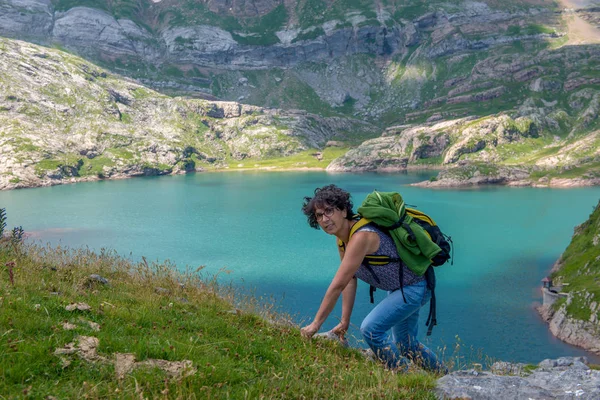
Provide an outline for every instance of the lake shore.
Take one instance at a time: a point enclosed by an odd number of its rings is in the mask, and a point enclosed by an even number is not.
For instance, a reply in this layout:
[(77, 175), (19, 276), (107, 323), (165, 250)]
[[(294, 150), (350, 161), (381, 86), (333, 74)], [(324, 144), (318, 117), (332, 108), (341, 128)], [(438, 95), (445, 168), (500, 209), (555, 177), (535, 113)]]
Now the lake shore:
[[(77, 177), (72, 177), (60, 179), (43, 178), (16, 182), (0, 182), (0, 190), (8, 190), (34, 188), (88, 182), (110, 180), (117, 180), (148, 176), (177, 175), (196, 173), (250, 172), (305, 172), (322, 171), (332, 174), (355, 173), (369, 173), (374, 172), (388, 174), (400, 173), (412, 171), (447, 171), (443, 167), (428, 165), (410, 165), (402, 168), (385, 168), (374, 170), (331, 171), (321, 167), (289, 167), (263, 166), (203, 169), (192, 171), (180, 171), (169, 173), (161, 173), (148, 175), (130, 174), (117, 174), (103, 178), (95, 176)], [(600, 178), (585, 179), (581, 177), (573, 178), (543, 178), (537, 181), (530, 179), (512, 179), (506, 175), (494, 176), (486, 176), (481, 175), (463, 179), (446, 178), (424, 181), (411, 184), (411, 186), (439, 189), (472, 188), (493, 185), (521, 187), (548, 188), (567, 188), (600, 186)]]

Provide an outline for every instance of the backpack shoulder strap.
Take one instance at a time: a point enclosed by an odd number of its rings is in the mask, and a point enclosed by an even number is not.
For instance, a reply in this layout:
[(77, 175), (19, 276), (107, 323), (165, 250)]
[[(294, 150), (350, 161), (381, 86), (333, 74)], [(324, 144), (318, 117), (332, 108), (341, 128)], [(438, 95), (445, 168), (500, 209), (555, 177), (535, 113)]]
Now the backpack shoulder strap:
[[(370, 223), (371, 223), (371, 221), (365, 218), (360, 218), (352, 227), (350, 231), (349, 238), (349, 240), (358, 229)], [(342, 240), (338, 239), (338, 247), (343, 248), (341, 249), (345, 250), (346, 242), (345, 244)]]
[(419, 210), (411, 208), (406, 208), (406, 213), (408, 214), (415, 219), (421, 220), (432, 226), (437, 226), (433, 219), (426, 214), (422, 212)]

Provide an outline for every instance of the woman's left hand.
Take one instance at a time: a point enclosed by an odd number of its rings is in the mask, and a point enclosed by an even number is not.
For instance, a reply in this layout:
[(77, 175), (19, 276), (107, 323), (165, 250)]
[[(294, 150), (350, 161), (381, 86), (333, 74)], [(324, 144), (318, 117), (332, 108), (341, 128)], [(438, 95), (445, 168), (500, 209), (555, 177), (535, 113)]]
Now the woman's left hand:
[(301, 335), (306, 338), (310, 338), (315, 335), (318, 331), (319, 329), (320, 328), (313, 323), (310, 324), (302, 328), (301, 329)]

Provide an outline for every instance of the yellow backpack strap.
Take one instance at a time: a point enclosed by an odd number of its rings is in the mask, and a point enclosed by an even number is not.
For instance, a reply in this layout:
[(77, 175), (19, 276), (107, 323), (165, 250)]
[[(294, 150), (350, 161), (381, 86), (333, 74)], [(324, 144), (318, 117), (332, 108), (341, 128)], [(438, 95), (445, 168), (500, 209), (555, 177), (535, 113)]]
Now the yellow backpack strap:
[[(360, 218), (352, 227), (350, 231), (349, 238), (349, 240), (358, 229), (366, 225), (372, 221), (365, 218)], [(345, 250), (345, 245), (346, 245), (342, 240), (338, 239), (338, 247), (343, 248), (341, 249)]]
[(432, 226), (436, 226), (436, 223), (426, 214), (418, 210), (411, 208), (406, 208), (406, 213), (412, 217), (421, 220), (425, 221), (427, 223)]

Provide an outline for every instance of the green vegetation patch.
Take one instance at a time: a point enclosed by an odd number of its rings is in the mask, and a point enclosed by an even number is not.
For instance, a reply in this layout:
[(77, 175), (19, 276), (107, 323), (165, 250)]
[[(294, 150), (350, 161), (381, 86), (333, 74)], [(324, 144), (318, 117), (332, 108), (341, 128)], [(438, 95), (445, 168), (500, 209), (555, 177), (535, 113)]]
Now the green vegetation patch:
[(111, 167), (115, 165), (115, 163), (111, 158), (101, 156), (90, 159), (85, 159), (79, 173), (83, 176), (93, 176), (104, 177), (104, 167)]
[(412, 20), (428, 12), (429, 10), (428, 2), (424, 2), (418, 1), (420, 2), (406, 2), (409, 3), (414, 3), (400, 6), (394, 14), (394, 19), (398, 20), (403, 19), (408, 20)]
[[(297, 11), (301, 28), (306, 28), (312, 26), (321, 24), (324, 22), (333, 20), (346, 21), (350, 15), (360, 15), (368, 19), (375, 19), (377, 15), (375, 11), (375, 7), (373, 2), (369, 0), (337, 0), (331, 1), (311, 0), (307, 0), (303, 2), (298, 2)], [(379, 24), (377, 20), (375, 24)]]
[[(434, 399), (435, 376), (416, 370), (406, 374), (392, 374), (377, 364), (368, 361), (356, 350), (346, 349), (326, 341), (301, 339), (299, 329), (288, 322), (290, 318), (273, 312), (273, 305), (237, 295), (217, 284), (215, 276), (202, 275), (202, 267), (180, 272), (170, 263), (136, 263), (105, 250), (95, 253), (85, 249), (74, 250), (18, 244), (14, 246), (4, 239), (0, 244), (0, 324), (0, 393), (7, 398), (30, 396), (37, 398), (254, 398), (311, 398), (344, 399), (389, 398)], [(170, 375), (163, 369), (166, 362), (181, 366)], [(89, 277), (93, 273), (109, 281), (106, 285)], [(277, 324), (269, 323), (257, 314), (269, 315)], [(117, 359), (130, 358), (130, 364), (117, 364)], [(81, 350), (83, 342), (88, 344), (88, 352)]]
[(61, 165), (61, 162), (57, 160), (51, 159), (45, 159), (43, 160), (42, 160), (36, 164), (36, 171), (42, 171), (53, 170), (57, 168)]
[(12, 142), (17, 152), (27, 152), (27, 153), (40, 151), (42, 149), (38, 146), (33, 144), (31, 140), (27, 138), (15, 137), (14, 141)]
[(316, 27), (316, 28), (308, 30), (304, 32), (299, 33), (297, 37), (292, 40), (292, 44), (299, 41), (316, 39), (317, 38), (325, 35), (325, 32), (322, 27)]
[(44, 159), (38, 162), (35, 166), (35, 171), (38, 176), (43, 176), (46, 172), (60, 169), (64, 175), (71, 176), (77, 176), (82, 165), (83, 161), (79, 155), (75, 154), (63, 154), (59, 155), (55, 155), (55, 158)]
[(544, 25), (538, 24), (529, 24), (524, 30), (523, 28), (523, 33), (528, 35), (543, 34), (555, 34), (556, 32), (554, 28), (551, 28)]
[(107, 149), (107, 153), (108, 152), (112, 154), (116, 157), (125, 160), (131, 160), (135, 158), (135, 155), (129, 150), (125, 148), (114, 148), (110, 149)]
[(66, 11), (74, 7), (80, 6), (85, 7), (94, 8), (106, 11), (110, 11), (107, 2), (104, 0), (53, 0), (52, 2), (56, 11)]
[(567, 307), (567, 312), (572, 318), (588, 321), (591, 314), (590, 303), (600, 301), (600, 255), (600, 248), (597, 244), (600, 239), (600, 202), (595, 208), (587, 221), (575, 228), (575, 233), (569, 245), (561, 257), (562, 267), (551, 276), (553, 280), (569, 284), (563, 287), (563, 291), (571, 293), (571, 302)]
[(239, 162), (230, 164), (230, 169), (254, 169), (258, 168), (279, 169), (292, 169), (315, 168), (324, 169), (335, 159), (344, 155), (350, 149), (346, 147), (328, 147), (323, 150), (312, 149), (299, 152), (293, 155), (280, 157), (272, 157), (260, 160), (249, 159)]
[(579, 165), (567, 165), (549, 170), (536, 171), (531, 174), (532, 178), (538, 179), (543, 177), (552, 178), (556, 178), (573, 179), (585, 177), (600, 177), (600, 162), (592, 162)]

